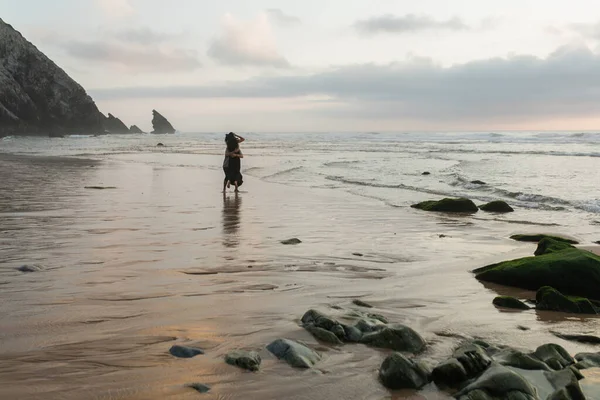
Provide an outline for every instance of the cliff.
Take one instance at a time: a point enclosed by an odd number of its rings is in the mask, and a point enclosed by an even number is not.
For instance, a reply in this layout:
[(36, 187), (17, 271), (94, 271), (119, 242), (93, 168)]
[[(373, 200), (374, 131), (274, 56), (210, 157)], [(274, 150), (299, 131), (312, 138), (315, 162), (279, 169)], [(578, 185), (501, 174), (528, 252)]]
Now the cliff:
[(44, 134), (99, 133), (105, 132), (103, 124), (105, 117), (100, 112), (92, 99), (79, 84), (72, 79), (59, 67), (9, 25), (0, 18), (0, 136), (11, 134)]
[(129, 132), (132, 133), (136, 134), (140, 134), (144, 133), (137, 125), (133, 125), (129, 128)]
[(131, 133), (129, 129), (120, 119), (115, 117), (110, 113), (109, 113), (107, 118), (105, 119), (103, 123), (105, 131), (110, 133), (121, 134)]
[(163, 116), (158, 112), (152, 109), (153, 117), (152, 121), (153, 129), (152, 133), (157, 134), (170, 134), (175, 133), (175, 130), (169, 121)]

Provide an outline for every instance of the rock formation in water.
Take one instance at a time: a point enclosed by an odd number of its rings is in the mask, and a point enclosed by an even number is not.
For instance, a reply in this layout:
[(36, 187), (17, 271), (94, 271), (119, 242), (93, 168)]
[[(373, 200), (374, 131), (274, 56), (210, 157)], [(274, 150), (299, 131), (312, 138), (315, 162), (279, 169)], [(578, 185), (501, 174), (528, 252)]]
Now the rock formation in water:
[(46, 134), (57, 135), (73, 133), (102, 133), (104, 117), (100, 112), (92, 99), (83, 88), (11, 26), (0, 19), (0, 135), (23, 134)]
[(136, 134), (140, 134), (144, 133), (137, 125), (133, 125), (129, 128), (129, 132), (132, 133)]
[(122, 134), (130, 133), (129, 129), (119, 118), (115, 117), (110, 113), (109, 113), (107, 118), (104, 121), (104, 130), (109, 133)]
[(175, 130), (169, 121), (163, 116), (158, 112), (156, 110), (152, 110), (153, 116), (152, 121), (153, 129), (152, 133), (157, 134), (171, 134), (175, 133)]

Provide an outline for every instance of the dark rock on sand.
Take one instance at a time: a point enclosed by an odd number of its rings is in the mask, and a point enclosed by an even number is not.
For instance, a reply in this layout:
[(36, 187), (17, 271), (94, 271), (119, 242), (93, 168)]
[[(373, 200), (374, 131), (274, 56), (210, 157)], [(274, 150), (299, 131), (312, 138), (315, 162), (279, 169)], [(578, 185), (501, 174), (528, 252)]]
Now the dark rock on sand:
[(170, 354), (176, 357), (181, 358), (192, 358), (198, 355), (204, 354), (203, 350), (196, 348), (179, 345), (173, 345), (169, 350)]
[(385, 359), (380, 368), (379, 377), (384, 386), (391, 389), (420, 389), (429, 382), (429, 377), (430, 373), (425, 365), (414, 360), (409, 359), (399, 353), (394, 353)]
[(88, 189), (102, 190), (109, 189), (116, 189), (116, 187), (112, 186), (86, 186), (83, 188)]
[(424, 350), (426, 346), (424, 339), (414, 330), (404, 325), (396, 324), (398, 325), (387, 326), (380, 330), (362, 335), (361, 343), (380, 348), (388, 348), (397, 351), (403, 352), (418, 353)]
[(359, 299), (355, 299), (351, 302), (356, 305), (362, 307), (369, 308), (373, 308), (373, 306)]
[(194, 389), (200, 393), (207, 393), (209, 390), (210, 392), (210, 387), (204, 384), (200, 383), (194, 383), (187, 385), (187, 386)]
[(525, 378), (508, 368), (500, 365), (494, 365), (489, 368), (478, 378), (455, 395), (455, 398), (462, 400), (483, 400), (492, 399), (523, 400), (537, 400), (538, 398), (536, 390)]
[(571, 244), (577, 244), (580, 242), (570, 239), (551, 235), (541, 234), (519, 234), (510, 236), (510, 238), (517, 241), (528, 242), (536, 242), (536, 243), (545, 238), (549, 238), (558, 241), (560, 241)]
[(80, 85), (11, 26), (0, 19), (0, 136), (22, 134), (46, 134), (50, 132), (56, 135), (79, 133), (102, 133), (104, 116), (99, 110), (92, 99)]
[(534, 253), (537, 256), (556, 252), (572, 248), (575, 248), (571, 244), (561, 241), (547, 237), (540, 240), (536, 249)]
[(509, 205), (503, 201), (493, 201), (480, 206), (479, 205), (479, 209), (488, 212), (505, 213), (512, 212), (515, 210)]
[(544, 286), (537, 291), (536, 296), (536, 308), (539, 310), (544, 310), (557, 311), (569, 313), (592, 314), (597, 314), (596, 308), (594, 306), (587, 298), (573, 297), (565, 296), (557, 290), (548, 286)]
[(586, 400), (586, 397), (582, 391), (580, 385), (577, 383), (571, 383), (564, 387), (557, 390), (549, 396), (547, 400)]
[(157, 134), (171, 134), (175, 133), (175, 130), (169, 121), (156, 110), (152, 110), (153, 117), (152, 121), (153, 129), (152, 133)]
[[(330, 336), (325, 334), (319, 330), (310, 331), (310, 327), (315, 327), (329, 332), (337, 337), (341, 341), (358, 342), (362, 336), (362, 332), (357, 328), (348, 326), (337, 321), (327, 316), (316, 310), (312, 309), (306, 312), (301, 319), (304, 327), (318, 339), (331, 343), (338, 344)], [(315, 335), (321, 335), (319, 337)]]
[(499, 307), (510, 308), (524, 310), (529, 310), (530, 308), (529, 306), (518, 299), (514, 297), (510, 296), (498, 296), (493, 299), (493, 304)]
[(574, 358), (577, 360), (575, 367), (581, 370), (581, 369), (596, 368), (600, 368), (600, 353), (589, 353), (580, 353), (576, 354)]
[(473, 184), (482, 185), (486, 185), (486, 182), (484, 182), (480, 180), (474, 180), (469, 183)]
[(159, 143), (155, 146), (158, 147), (163, 147), (166, 146), (162, 143)]
[[(311, 324), (307, 324), (303, 327), (317, 339), (323, 342), (339, 345), (343, 344), (336, 334), (332, 332), (322, 328), (315, 326)], [(345, 330), (343, 334), (345, 337)]]
[(426, 171), (421, 174), (422, 175), (430, 175), (431, 173), (427, 171)]
[(584, 250), (573, 248), (543, 255), (512, 260), (486, 266), (473, 271), (477, 279), (490, 282), (532, 290), (537, 290), (544, 286), (550, 286), (568, 295), (581, 296), (596, 299), (600, 297), (598, 289), (600, 285), (600, 256)]
[(131, 133), (128, 127), (118, 118), (114, 116), (110, 113), (108, 113), (108, 117), (103, 121), (105, 131), (110, 133), (117, 134), (122, 134)]
[(251, 351), (236, 350), (226, 354), (225, 359), (226, 363), (235, 366), (248, 370), (253, 371), (258, 371), (261, 363), (261, 357), (257, 352)]
[(296, 238), (293, 238), (289, 239), (281, 241), (282, 244), (287, 245), (294, 245), (302, 243), (302, 242), (300, 239)]
[(363, 257), (363, 254), (362, 253), (358, 253), (354, 252), (356, 253), (352, 253), (352, 255), (359, 257)]
[(33, 265), (23, 265), (16, 268), (16, 270), (17, 270), (24, 273), (29, 273), (42, 271), (44, 269), (41, 265), (35, 264), (31, 264)]
[(299, 343), (286, 339), (277, 339), (268, 345), (267, 349), (278, 358), (284, 360), (293, 367), (298, 368), (310, 368), (321, 359), (320, 355), (311, 349)]
[(492, 361), (483, 348), (475, 343), (465, 343), (457, 348), (453, 353), (452, 357), (442, 362), (435, 367), (432, 372), (432, 378), (438, 387), (445, 388), (445, 387), (456, 388), (461, 387), (467, 381), (479, 375), (488, 368)]
[(569, 334), (561, 333), (554, 331), (549, 331), (555, 336), (564, 340), (573, 341), (582, 343), (593, 344), (600, 344), (600, 337), (592, 335), (580, 334)]
[(504, 366), (509, 366), (526, 370), (542, 370), (551, 371), (551, 368), (545, 363), (533, 355), (524, 353), (516, 349), (506, 348), (493, 355), (493, 360)]
[(432, 371), (432, 378), (436, 385), (441, 388), (450, 387), (457, 387), (469, 378), (468, 374), (463, 365), (455, 357), (439, 363)]
[(559, 370), (564, 368), (570, 365), (574, 364), (574, 360), (568, 352), (562, 347), (556, 344), (549, 343), (538, 347), (533, 354), (536, 358), (542, 361), (549, 366), (552, 370)]
[(465, 198), (445, 198), (438, 201), (426, 201), (416, 204), (411, 205), (412, 208), (417, 208), (425, 211), (446, 212), (469, 213), (474, 213), (478, 211), (478, 207), (470, 200)]
[(136, 125), (131, 125), (129, 129), (129, 132), (135, 134), (140, 134), (145, 133)]

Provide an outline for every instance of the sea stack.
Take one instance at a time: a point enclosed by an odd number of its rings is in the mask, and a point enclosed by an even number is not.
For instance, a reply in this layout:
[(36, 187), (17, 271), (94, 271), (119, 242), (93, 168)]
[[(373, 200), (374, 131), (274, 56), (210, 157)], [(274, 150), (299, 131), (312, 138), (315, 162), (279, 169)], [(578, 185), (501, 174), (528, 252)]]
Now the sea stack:
[(171, 134), (175, 133), (175, 130), (169, 121), (156, 110), (152, 110), (153, 116), (152, 122), (153, 128), (152, 134)]
[(83, 133), (92, 134), (103, 133), (104, 115), (100, 112), (92, 99), (79, 84), (69, 77), (66, 73), (11, 26), (0, 19), (0, 135), (33, 134), (51, 134), (58, 136), (64, 134)]
[(137, 125), (133, 125), (129, 128), (129, 132), (135, 134), (140, 134), (144, 133)]
[(123, 134), (130, 133), (129, 129), (118, 117), (114, 117), (110, 112), (104, 122), (104, 128), (108, 133)]

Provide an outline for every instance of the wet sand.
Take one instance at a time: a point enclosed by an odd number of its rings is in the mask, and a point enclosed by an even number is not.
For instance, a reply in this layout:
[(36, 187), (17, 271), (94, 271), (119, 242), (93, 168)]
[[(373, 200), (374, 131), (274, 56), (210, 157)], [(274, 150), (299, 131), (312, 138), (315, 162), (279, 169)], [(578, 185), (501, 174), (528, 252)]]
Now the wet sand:
[[(567, 342), (553, 336), (549, 331), (585, 333), (598, 331), (598, 319), (547, 312), (509, 312), (496, 309), (491, 302), (498, 293), (533, 298), (534, 293), (476, 282), (469, 270), (489, 263), (531, 254), (535, 246), (506, 239), (513, 233), (547, 231), (549, 227), (432, 214), (406, 208), (391, 208), (377, 201), (333, 191), (288, 187), (247, 177), (239, 195), (219, 193), (222, 177), (218, 168), (161, 166), (145, 163), (0, 156), (0, 192), (11, 193), (0, 200), (0, 399), (110, 399), (279, 398), (434, 399), (449, 398), (430, 385), (420, 392), (390, 392), (377, 381), (377, 370), (388, 352), (360, 345), (328, 346), (319, 343), (299, 325), (299, 318), (311, 307), (340, 318), (353, 308), (352, 299), (359, 298), (376, 306), (371, 311), (416, 329), (430, 344), (422, 359), (432, 365), (444, 358), (463, 337), (479, 337), (494, 343), (532, 349), (546, 342), (560, 343), (572, 353), (598, 350), (593, 346)], [(294, 370), (270, 355), (263, 347), (279, 337), (301, 340), (322, 352), (323, 360), (311, 371)], [(264, 362), (259, 373), (248, 373), (223, 363), (226, 352), (240, 348), (259, 351)], [(191, 359), (176, 359), (167, 352), (173, 344), (195, 345), (207, 353)], [(184, 386), (195, 381), (210, 385), (212, 391), (202, 395)], [(24, 273), (15, 269), (25, 264), (40, 264), (40, 271)], [(298, 237), (303, 243), (292, 246), (281, 245), (280, 240)], [(203, 156), (207, 165), (219, 165), (219, 157)], [(89, 189), (85, 186), (116, 187), (103, 190)]]

